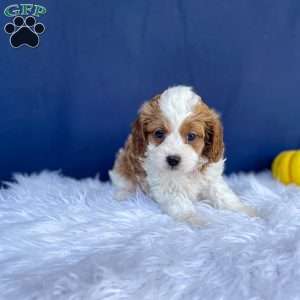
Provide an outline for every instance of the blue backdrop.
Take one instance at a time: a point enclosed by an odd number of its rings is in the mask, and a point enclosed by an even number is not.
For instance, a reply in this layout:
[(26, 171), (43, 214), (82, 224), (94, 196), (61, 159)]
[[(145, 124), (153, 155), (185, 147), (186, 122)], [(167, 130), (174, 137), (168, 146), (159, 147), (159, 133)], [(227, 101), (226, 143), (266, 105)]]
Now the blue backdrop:
[[(84, 1), (58, 0), (33, 2), (47, 7), (47, 14), (37, 19), (45, 25), (46, 30), (41, 36), (40, 47), (33, 49), (24, 46), (14, 50), (9, 43), (9, 35), (1, 29), (0, 36), (0, 179), (8, 179), (13, 172), (30, 172), (45, 169), (62, 169), (65, 174), (80, 177), (95, 175), (98, 171), (103, 179), (107, 178), (107, 171), (112, 165), (116, 151), (122, 144), (129, 131), (129, 126), (142, 102), (171, 85), (184, 84), (194, 86), (207, 102), (221, 113), (224, 124), (228, 172), (243, 170), (259, 170), (269, 167), (272, 158), (282, 149), (298, 147), (300, 143), (299, 113), (300, 107), (300, 2), (289, 0), (235, 0), (231, 1), (217, 0), (133, 0), (129, 1), (95, 0)], [(12, 20), (2, 13), (0, 17), (1, 26)], [(2, 12), (6, 6), (16, 2), (1, 0)]]

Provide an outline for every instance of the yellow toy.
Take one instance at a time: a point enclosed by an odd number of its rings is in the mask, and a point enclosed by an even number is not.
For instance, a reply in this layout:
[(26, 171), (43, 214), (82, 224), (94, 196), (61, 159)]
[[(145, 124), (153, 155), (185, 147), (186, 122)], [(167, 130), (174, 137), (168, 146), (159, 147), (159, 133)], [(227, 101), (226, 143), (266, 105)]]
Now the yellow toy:
[(294, 183), (292, 184), (300, 185), (300, 150), (291, 150), (289, 151), (284, 151), (279, 154), (274, 160), (272, 164), (272, 173), (273, 177), (285, 184), (289, 184)]

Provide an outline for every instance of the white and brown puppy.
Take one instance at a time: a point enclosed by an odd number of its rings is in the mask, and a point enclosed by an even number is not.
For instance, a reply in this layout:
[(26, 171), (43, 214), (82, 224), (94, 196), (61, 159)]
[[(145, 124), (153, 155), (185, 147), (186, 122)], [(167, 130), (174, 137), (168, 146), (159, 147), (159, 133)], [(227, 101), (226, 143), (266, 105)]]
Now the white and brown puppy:
[(243, 212), (251, 216), (255, 216), (255, 210), (242, 203), (225, 182), (222, 176), (224, 165), (223, 155), (224, 151), (222, 125), (218, 116), (214, 110), (210, 109), (190, 87), (182, 86), (176, 86), (168, 89), (144, 104), (141, 108), (137, 119), (133, 125), (132, 131), (128, 138), (124, 148), (120, 149), (113, 168), (109, 173), (110, 177), (118, 192), (118, 199), (126, 198), (129, 193), (135, 192), (138, 187), (159, 203), (163, 211), (167, 213), (176, 219), (198, 225), (205, 223), (205, 218), (198, 215), (193, 202), (201, 200), (209, 201), (213, 207)]

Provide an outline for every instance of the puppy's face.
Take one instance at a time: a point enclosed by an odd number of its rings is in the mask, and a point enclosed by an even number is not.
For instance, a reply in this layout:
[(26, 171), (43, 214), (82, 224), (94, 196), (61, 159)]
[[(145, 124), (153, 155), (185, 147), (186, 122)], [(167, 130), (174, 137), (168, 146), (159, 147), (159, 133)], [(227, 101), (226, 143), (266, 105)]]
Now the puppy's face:
[(202, 167), (209, 162), (215, 162), (219, 160), (223, 153), (223, 140), (222, 127), (216, 113), (212, 110), (208, 108), (206, 104), (202, 102), (201, 98), (197, 95), (188, 87), (174, 87), (167, 90), (162, 94), (153, 98), (153, 99), (143, 105), (140, 111), (139, 116), (134, 125), (132, 134), (133, 140), (137, 154), (143, 157), (148, 166), (161, 171), (189, 173)]

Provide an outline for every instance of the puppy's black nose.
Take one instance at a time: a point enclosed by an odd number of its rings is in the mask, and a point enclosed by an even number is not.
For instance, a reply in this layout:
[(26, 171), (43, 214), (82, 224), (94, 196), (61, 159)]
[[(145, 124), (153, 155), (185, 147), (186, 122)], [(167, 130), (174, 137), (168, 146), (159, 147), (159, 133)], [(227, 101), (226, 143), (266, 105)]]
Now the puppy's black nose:
[(169, 166), (173, 167), (177, 166), (180, 162), (181, 160), (180, 156), (174, 155), (169, 155), (171, 156), (167, 156), (166, 159)]

